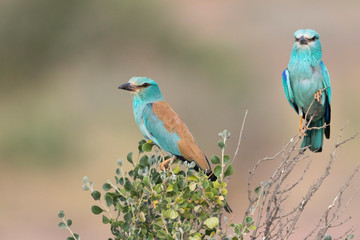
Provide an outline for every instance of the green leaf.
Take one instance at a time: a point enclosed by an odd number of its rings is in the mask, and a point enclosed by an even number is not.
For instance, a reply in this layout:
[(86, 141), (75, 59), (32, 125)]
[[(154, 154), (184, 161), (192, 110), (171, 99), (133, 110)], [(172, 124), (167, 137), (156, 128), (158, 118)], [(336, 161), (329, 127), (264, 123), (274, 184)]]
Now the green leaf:
[(78, 240), (80, 239), (79, 235), (75, 233), (74, 232), (75, 239)]
[(180, 171), (180, 169), (179, 165), (176, 165), (172, 170), (175, 175), (177, 175)]
[(190, 191), (194, 191), (196, 187), (197, 183), (195, 182), (191, 182), (189, 186)]
[(215, 167), (214, 170), (214, 175), (218, 177), (220, 176), (221, 172), (221, 165), (220, 167), (219, 165)]
[(146, 186), (150, 186), (150, 177), (149, 176), (145, 176), (143, 180), (143, 184)]
[(178, 217), (178, 212), (172, 209), (171, 208), (169, 217), (174, 220), (175, 219)]
[(330, 235), (326, 235), (325, 237), (324, 235), (324, 240), (332, 240), (332, 236)]
[(89, 189), (87, 185), (83, 184), (82, 187), (83, 190), (88, 191)]
[(172, 192), (173, 190), (173, 185), (171, 184), (169, 184), (166, 190), (168, 192)]
[(217, 217), (211, 217), (207, 219), (206, 219), (204, 223), (209, 229), (211, 229), (217, 227), (219, 225), (219, 221)]
[(162, 216), (165, 218), (169, 218), (170, 216), (170, 209), (166, 209), (168, 210), (163, 211), (165, 210), (162, 211)]
[(255, 225), (251, 225), (249, 228), (249, 229), (254, 230), (256, 230), (256, 226)]
[(138, 145), (139, 153), (142, 153), (143, 152), (142, 145), (146, 143), (147, 141), (143, 139), (141, 141), (140, 140), (138, 144), (140, 145)]
[(224, 177), (225, 177), (229, 176), (233, 174), (234, 170), (232, 165), (229, 165), (224, 173)]
[(69, 228), (72, 224), (72, 220), (71, 219), (67, 219), (67, 221), (66, 221)]
[(93, 205), (91, 209), (92, 213), (96, 215), (97, 215), (103, 212), (104, 210), (99, 207), (95, 205)]
[(95, 191), (92, 192), (91, 195), (94, 199), (96, 201), (100, 199), (101, 197), (101, 193), (100, 192), (95, 190)]
[(208, 188), (209, 186), (210, 185), (208, 180), (206, 179), (205, 179), (202, 181), (202, 185), (204, 189)]
[(58, 217), (60, 218), (64, 218), (65, 216), (65, 214), (63, 210), (61, 210), (60, 212), (59, 210)]
[(110, 183), (104, 183), (102, 187), (103, 190), (106, 191), (110, 191), (108, 190), (112, 189), (112, 187)]
[(146, 218), (144, 212), (140, 212), (139, 215), (139, 222), (145, 222), (146, 220)]
[(123, 163), (123, 160), (121, 158), (117, 160), (117, 165), (121, 167)]
[(245, 224), (249, 226), (250, 225), (254, 222), (253, 218), (249, 216), (248, 215), (245, 219)]
[(124, 216), (124, 220), (127, 222), (131, 222), (132, 216), (132, 215), (131, 211), (128, 211)]
[(145, 155), (140, 159), (139, 164), (139, 165), (143, 167), (148, 166), (149, 166), (148, 156)]
[(197, 233), (193, 234), (195, 235), (189, 237), (189, 240), (201, 240), (201, 235)]
[(201, 205), (198, 205), (194, 207), (194, 210), (197, 214), (201, 208)]
[(227, 130), (226, 129), (224, 130), (218, 134), (219, 136), (223, 138), (223, 139), (228, 138), (229, 135)]
[(67, 237), (66, 240), (76, 240), (72, 237)]
[(65, 223), (63, 222), (59, 222), (58, 227), (62, 229), (65, 229), (67, 227)]
[(151, 152), (153, 147), (155, 144), (154, 143), (150, 143), (148, 142), (142, 145), (142, 150), (145, 152)]
[(165, 230), (158, 230), (156, 233), (157, 240), (158, 239), (165, 239), (167, 240), (169, 236), (169, 234), (167, 234)]
[(131, 151), (127, 156), (127, 160), (133, 165), (134, 165), (132, 158), (133, 153)]
[(192, 176), (188, 176), (187, 179), (189, 181), (195, 181), (199, 179), (197, 176), (193, 175)]
[(254, 192), (257, 194), (259, 194), (260, 188), (260, 186), (259, 186), (255, 188)]
[(221, 140), (219, 140), (218, 143), (217, 143), (220, 148), (223, 149), (225, 146), (224, 142)]
[(224, 164), (228, 164), (231, 160), (229, 155), (224, 155)]
[(212, 155), (210, 158), (211, 162), (214, 164), (220, 164), (220, 158), (216, 155)]
[(88, 177), (86, 176), (84, 176), (82, 180), (84, 182), (82, 183), (87, 183), (88, 181)]
[(241, 223), (240, 223), (236, 225), (232, 224), (231, 225), (233, 228), (235, 225), (235, 233), (239, 235), (240, 234), (241, 234), (243, 227)]
[(107, 224), (110, 223), (110, 219), (109, 219), (104, 215), (103, 214), (102, 219), (103, 224)]
[(124, 186), (124, 188), (126, 191), (130, 191), (132, 189), (132, 185), (130, 181), (131, 180), (129, 180), (126, 178)]
[(106, 204), (109, 208), (113, 203), (113, 198), (108, 194), (106, 194), (104, 198), (105, 198)]

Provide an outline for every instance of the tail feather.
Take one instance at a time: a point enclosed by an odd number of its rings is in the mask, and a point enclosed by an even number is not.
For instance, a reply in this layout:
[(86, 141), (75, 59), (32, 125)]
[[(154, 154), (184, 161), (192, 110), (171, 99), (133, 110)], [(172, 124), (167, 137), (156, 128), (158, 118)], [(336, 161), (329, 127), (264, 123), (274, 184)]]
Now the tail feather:
[(329, 98), (326, 94), (326, 107), (325, 118), (325, 122), (327, 125), (325, 129), (325, 136), (328, 140), (330, 137), (330, 129), (331, 113), (331, 107), (329, 102)]
[(307, 130), (306, 133), (306, 137), (305, 135), (301, 146), (302, 148), (307, 147), (313, 152), (321, 152), (322, 150), (324, 135), (324, 128), (320, 128), (321, 127), (324, 125), (324, 119), (322, 119), (317, 121), (309, 123), (309, 128), (313, 128), (314, 127), (319, 128), (321, 129), (315, 129)]

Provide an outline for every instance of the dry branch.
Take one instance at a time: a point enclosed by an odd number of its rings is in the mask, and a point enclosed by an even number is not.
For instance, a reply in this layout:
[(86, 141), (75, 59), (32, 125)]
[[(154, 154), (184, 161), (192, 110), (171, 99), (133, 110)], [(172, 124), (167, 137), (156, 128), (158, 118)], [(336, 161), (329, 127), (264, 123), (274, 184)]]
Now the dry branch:
[[(342, 140), (343, 129), (341, 129), (338, 139), (323, 171), (315, 183), (309, 186), (307, 191), (299, 202), (295, 203), (290, 210), (285, 210), (284, 205), (288, 204), (288, 197), (293, 194), (297, 187), (303, 180), (311, 165), (311, 157), (315, 156), (311, 153), (305, 154), (305, 149), (299, 149), (297, 146), (301, 139), (301, 136), (294, 137), (277, 153), (272, 157), (267, 157), (258, 161), (249, 173), (248, 182), (248, 196), (249, 204), (244, 219), (249, 216), (253, 217), (256, 225), (257, 229), (252, 232), (250, 239), (290, 239), (296, 230), (298, 221), (306, 209), (308, 203), (322, 186), (329, 175), (336, 157), (337, 150), (344, 144), (356, 138), (360, 133), (359, 131), (349, 138)], [(346, 224), (351, 218), (342, 219), (341, 216), (347, 208), (354, 197), (355, 193), (347, 200), (344, 199), (344, 193), (349, 187), (360, 170), (360, 163), (340, 189), (321, 218), (310, 233), (304, 238), (307, 239), (315, 235), (315, 239), (323, 239), (326, 233), (332, 228)], [(253, 177), (257, 174), (258, 169), (267, 161), (280, 160), (281, 160), (278, 166), (270, 178), (254, 187)], [(307, 162), (305, 169), (302, 170), (302, 175), (296, 180), (289, 183), (286, 181), (290, 176), (297, 172), (297, 167), (300, 162)], [(339, 239), (345, 238), (349, 234), (353, 232), (355, 228), (351, 226)]]

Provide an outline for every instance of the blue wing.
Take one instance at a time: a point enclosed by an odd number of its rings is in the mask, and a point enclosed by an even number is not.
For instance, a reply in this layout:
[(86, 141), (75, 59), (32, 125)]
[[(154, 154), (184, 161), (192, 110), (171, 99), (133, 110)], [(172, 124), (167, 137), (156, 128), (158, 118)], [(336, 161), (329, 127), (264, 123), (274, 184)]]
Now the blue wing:
[(283, 86), (286, 97), (291, 106), (292, 106), (297, 113), (298, 113), (298, 107), (295, 101), (295, 99), (290, 83), (289, 73), (288, 69), (286, 69), (283, 71), (282, 78)]
[(327, 125), (327, 127), (325, 129), (325, 135), (328, 139), (330, 136), (330, 124), (329, 126), (331, 119), (331, 90), (330, 79), (328, 71), (324, 63), (321, 60), (320, 66), (321, 64), (321, 69), (323, 77), (323, 85), (325, 89), (326, 96), (325, 105), (325, 122)]
[(143, 116), (145, 127), (150, 134), (149, 138), (160, 147), (166, 151), (175, 155), (181, 155), (177, 144), (180, 139), (180, 138), (176, 132), (169, 132), (165, 127), (163, 123), (156, 115), (153, 110), (152, 105), (151, 103), (146, 105), (143, 114)]

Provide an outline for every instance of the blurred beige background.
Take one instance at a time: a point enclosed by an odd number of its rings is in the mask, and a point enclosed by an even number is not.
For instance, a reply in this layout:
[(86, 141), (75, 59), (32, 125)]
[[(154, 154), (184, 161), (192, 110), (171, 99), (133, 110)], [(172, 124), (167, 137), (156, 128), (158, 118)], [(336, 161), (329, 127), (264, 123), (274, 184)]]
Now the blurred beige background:
[[(142, 137), (134, 122), (130, 95), (116, 88), (133, 76), (147, 76), (158, 82), (166, 99), (185, 121), (203, 150), (208, 156), (219, 152), (217, 147), (218, 133), (226, 128), (233, 134), (227, 150), (233, 156), (245, 109), (249, 110), (240, 152), (235, 164), (236, 172), (229, 184), (229, 202), (234, 210), (234, 220), (240, 220), (247, 205), (246, 187), (248, 170), (261, 158), (273, 155), (296, 134), (298, 118), (287, 102), (282, 89), (281, 75), (288, 62), (293, 42), (293, 32), (300, 28), (312, 28), (318, 31), (323, 48), (323, 59), (330, 73), (332, 86), (332, 135), (330, 140), (325, 141), (323, 153), (312, 155), (313, 163), (306, 183), (311, 184), (321, 173), (336, 141), (340, 128), (348, 121), (344, 135), (349, 136), (359, 129), (360, 75), (359, 71), (360, 39), (359, 1), (176, 1), (107, 1), (3, 0), (0, 4), (0, 196), (0, 239), (65, 239), (69, 233), (57, 228), (59, 210), (63, 210), (73, 221), (72, 229), (84, 239), (106, 239), (111, 236), (107, 227), (101, 223), (101, 217), (93, 215), (90, 210), (93, 201), (89, 194), (81, 189), (82, 177), (86, 175), (95, 182), (95, 187), (100, 189), (103, 182), (114, 175), (117, 159), (126, 157), (128, 152), (137, 150), (137, 143)], [(307, 232), (331, 202), (337, 191), (359, 161), (359, 140), (355, 140), (343, 147), (323, 188), (308, 205), (308, 210), (300, 220), (300, 230), (294, 239), (301, 239), (301, 233)], [(352, 214), (353, 218), (348, 226), (360, 223), (359, 193), (344, 216)], [(276, 161), (260, 171), (257, 181), (266, 180), (276, 166)], [(299, 195), (307, 189), (305, 184), (297, 190)]]

